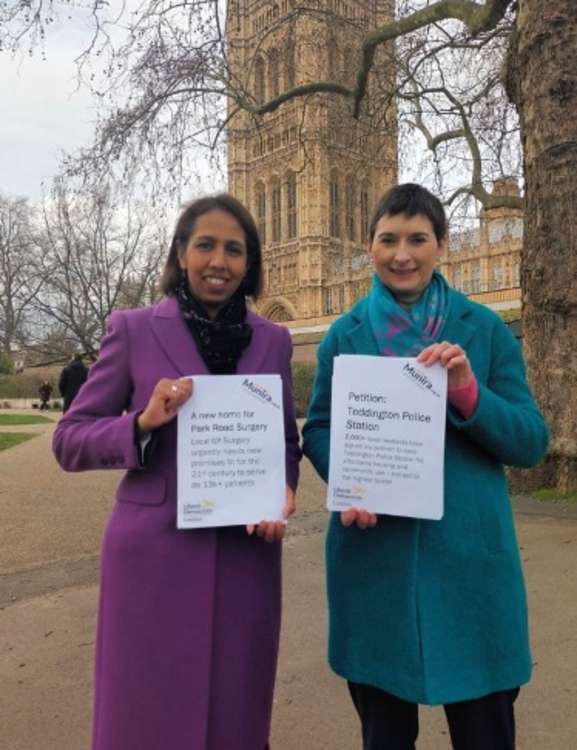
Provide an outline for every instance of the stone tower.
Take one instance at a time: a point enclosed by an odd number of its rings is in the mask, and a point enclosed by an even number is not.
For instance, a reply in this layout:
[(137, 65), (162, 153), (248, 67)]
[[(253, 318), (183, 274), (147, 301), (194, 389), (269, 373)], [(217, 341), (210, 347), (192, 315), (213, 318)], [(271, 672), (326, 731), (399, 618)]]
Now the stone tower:
[[(362, 116), (354, 120), (350, 101), (334, 95), (318, 94), (285, 102), (279, 109), (258, 119), (243, 113), (232, 119), (228, 132), (229, 191), (249, 207), (258, 223), (264, 248), (265, 290), (257, 306), (258, 312), (270, 319), (308, 325), (322, 322), (345, 310), (367, 290), (370, 274), (365, 250), (366, 228), (373, 205), (380, 194), (397, 180), (395, 106), (387, 106), (378, 94), (379, 82), (392, 75), (392, 65), (387, 65), (385, 49), (377, 63)], [(296, 0), (228, 0), (227, 35), (231, 72), (251, 93), (257, 102), (267, 101), (297, 85), (322, 80), (350, 84), (356, 79), (361, 37), (390, 18), (391, 0), (317, 0), (303, 4)]]

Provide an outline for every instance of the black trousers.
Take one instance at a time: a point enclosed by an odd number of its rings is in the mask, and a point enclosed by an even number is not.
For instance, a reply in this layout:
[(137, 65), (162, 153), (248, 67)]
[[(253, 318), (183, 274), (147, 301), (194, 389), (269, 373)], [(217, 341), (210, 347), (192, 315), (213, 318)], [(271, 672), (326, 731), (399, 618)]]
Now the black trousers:
[[(515, 738), (514, 702), (519, 692), (517, 688), (491, 694), (478, 699), (450, 704), (444, 706), (454, 750), (515, 750)], [(363, 750), (414, 750), (419, 730), (418, 719), (418, 704), (407, 702), (371, 686), (348, 682), (349, 690), (362, 724)]]

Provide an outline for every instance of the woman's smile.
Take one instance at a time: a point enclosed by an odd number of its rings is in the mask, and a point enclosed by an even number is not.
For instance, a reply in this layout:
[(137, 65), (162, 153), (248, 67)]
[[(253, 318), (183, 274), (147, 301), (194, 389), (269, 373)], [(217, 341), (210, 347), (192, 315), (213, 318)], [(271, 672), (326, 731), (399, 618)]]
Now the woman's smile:
[(204, 276), (203, 278), (206, 283), (211, 286), (215, 288), (222, 288), (226, 285), (228, 280), (226, 278), (211, 275), (209, 276)]
[(402, 277), (404, 276), (408, 276), (417, 271), (418, 269), (414, 268), (410, 268), (408, 269), (389, 267), (389, 270), (393, 273)]

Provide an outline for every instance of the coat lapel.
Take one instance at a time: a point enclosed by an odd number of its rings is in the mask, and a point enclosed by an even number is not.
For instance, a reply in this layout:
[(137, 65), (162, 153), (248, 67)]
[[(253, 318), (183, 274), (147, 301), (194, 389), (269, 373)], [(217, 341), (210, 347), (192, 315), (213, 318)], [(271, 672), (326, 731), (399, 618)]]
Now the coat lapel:
[[(174, 297), (168, 297), (157, 305), (151, 321), (154, 334), (161, 348), (182, 376), (194, 374), (210, 374), (194, 343), (190, 332), (181, 317), (177, 301)], [(244, 351), (239, 361), (237, 370), (238, 374), (248, 374), (258, 372), (268, 351), (267, 342), (267, 330), (263, 320), (249, 310), (247, 321), (253, 330), (253, 334), (250, 346)]]
[(350, 353), (380, 356), (377, 344), (372, 332), (367, 313), (368, 307), (365, 300), (365, 304), (357, 305), (352, 309), (351, 313), (357, 324), (346, 333), (351, 350)]
[(367, 320), (360, 322), (354, 327), (347, 332), (347, 336), (351, 349), (351, 353), (380, 356), (380, 352)]
[(157, 305), (151, 320), (153, 331), (159, 345), (180, 374), (186, 376), (193, 374), (209, 374), (208, 370), (194, 343), (193, 339), (180, 314), (177, 301), (174, 297), (168, 297)]
[(253, 331), (251, 342), (248, 348), (244, 351), (238, 363), (237, 370), (237, 374), (251, 374), (260, 372), (264, 361), (269, 349), (268, 343), (269, 337), (268, 330), (263, 319), (250, 311), (247, 313), (247, 321)]

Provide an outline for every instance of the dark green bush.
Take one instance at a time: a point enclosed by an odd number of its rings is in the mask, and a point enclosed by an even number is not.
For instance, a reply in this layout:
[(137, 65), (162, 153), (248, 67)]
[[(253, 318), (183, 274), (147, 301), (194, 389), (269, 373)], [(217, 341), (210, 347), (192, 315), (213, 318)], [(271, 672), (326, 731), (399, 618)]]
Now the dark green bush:
[(292, 367), (293, 377), (293, 388), (296, 414), (298, 418), (302, 418), (306, 417), (311, 396), (316, 365), (311, 363), (293, 363)]
[(14, 366), (12, 360), (8, 354), (4, 352), (0, 352), (0, 375), (8, 375), (14, 373)]

